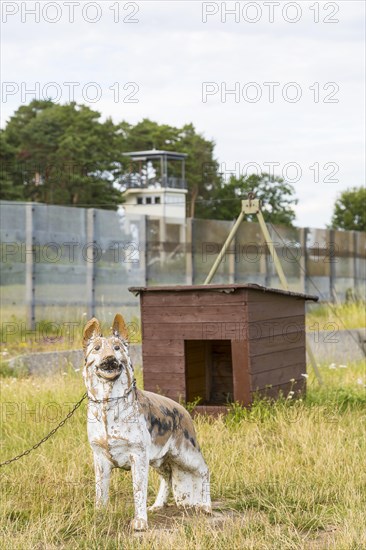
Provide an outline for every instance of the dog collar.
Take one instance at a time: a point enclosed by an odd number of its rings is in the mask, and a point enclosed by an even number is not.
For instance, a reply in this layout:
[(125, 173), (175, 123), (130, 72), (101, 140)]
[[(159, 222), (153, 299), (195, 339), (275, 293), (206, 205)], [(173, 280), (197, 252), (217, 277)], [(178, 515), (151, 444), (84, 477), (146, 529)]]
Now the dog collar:
[(134, 379), (130, 387), (125, 391), (123, 395), (115, 397), (109, 398), (105, 398), (100, 400), (94, 399), (88, 395), (88, 400), (93, 402), (94, 403), (105, 403), (118, 400), (121, 399), (125, 399), (130, 394), (133, 389), (136, 389), (136, 379)]

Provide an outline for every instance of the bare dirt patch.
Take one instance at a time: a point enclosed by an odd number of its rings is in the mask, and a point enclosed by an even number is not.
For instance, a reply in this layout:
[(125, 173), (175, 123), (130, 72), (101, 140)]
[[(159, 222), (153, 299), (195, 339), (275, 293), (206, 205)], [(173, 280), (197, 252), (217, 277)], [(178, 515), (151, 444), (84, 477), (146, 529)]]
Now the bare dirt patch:
[(149, 530), (142, 533), (136, 533), (135, 536), (147, 539), (159, 539), (166, 544), (168, 539), (176, 534), (179, 529), (184, 528), (197, 527), (198, 524), (210, 529), (219, 531), (224, 529), (229, 524), (231, 525), (238, 522), (243, 524), (248, 522), (255, 516), (261, 515), (253, 512), (239, 512), (229, 507), (227, 503), (216, 501), (212, 505), (212, 514), (201, 513), (194, 509), (183, 509), (171, 504), (158, 511), (149, 514)]

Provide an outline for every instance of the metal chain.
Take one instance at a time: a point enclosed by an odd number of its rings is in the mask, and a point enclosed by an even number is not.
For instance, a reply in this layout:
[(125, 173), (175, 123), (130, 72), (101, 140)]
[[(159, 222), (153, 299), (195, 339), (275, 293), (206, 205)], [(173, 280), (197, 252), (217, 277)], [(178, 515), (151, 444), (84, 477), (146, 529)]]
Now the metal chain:
[(66, 422), (75, 412), (80, 406), (84, 400), (87, 396), (86, 392), (79, 401), (75, 404), (73, 408), (62, 421), (45, 436), (42, 440), (37, 443), (31, 448), (26, 450), (12, 459), (9, 459), (4, 462), (0, 463), (0, 467), (7, 465), (13, 462), (18, 460), (24, 456), (28, 455), (32, 451), (36, 449), (45, 442), (61, 428)]
[(134, 379), (130, 387), (125, 391), (123, 395), (115, 397), (109, 398), (99, 399), (101, 400), (90, 398), (92, 397), (88, 396), (89, 401), (95, 403), (99, 404), (102, 403), (106, 403), (117, 400), (127, 398), (129, 394), (130, 394), (132, 390), (136, 390), (136, 379)]

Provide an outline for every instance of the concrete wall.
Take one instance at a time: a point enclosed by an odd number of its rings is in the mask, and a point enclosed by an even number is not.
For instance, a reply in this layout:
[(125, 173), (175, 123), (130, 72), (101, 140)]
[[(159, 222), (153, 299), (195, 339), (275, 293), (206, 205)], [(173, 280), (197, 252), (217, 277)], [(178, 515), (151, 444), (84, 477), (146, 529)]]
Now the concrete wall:
[(347, 365), (348, 362), (365, 359), (366, 347), (366, 329), (333, 331), (335, 332), (321, 331), (317, 333), (308, 333), (308, 340), (314, 353), (316, 359), (318, 363), (328, 363), (343, 364)]

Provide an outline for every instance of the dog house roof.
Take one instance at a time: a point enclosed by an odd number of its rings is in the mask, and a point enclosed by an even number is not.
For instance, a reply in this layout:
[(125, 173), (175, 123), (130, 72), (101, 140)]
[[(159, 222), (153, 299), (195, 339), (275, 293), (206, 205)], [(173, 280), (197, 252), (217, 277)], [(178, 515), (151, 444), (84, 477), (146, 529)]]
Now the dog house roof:
[(243, 289), (249, 289), (259, 291), (283, 295), (305, 300), (318, 301), (319, 296), (306, 294), (290, 291), (265, 287), (261, 285), (252, 283), (247, 283), (245, 284), (221, 284), (199, 285), (186, 285), (143, 287), (130, 287), (128, 290), (136, 296), (143, 292), (159, 292), (163, 291), (178, 292), (182, 292), (195, 290), (202, 291), (207, 291), (214, 290), (219, 292), (230, 293)]

